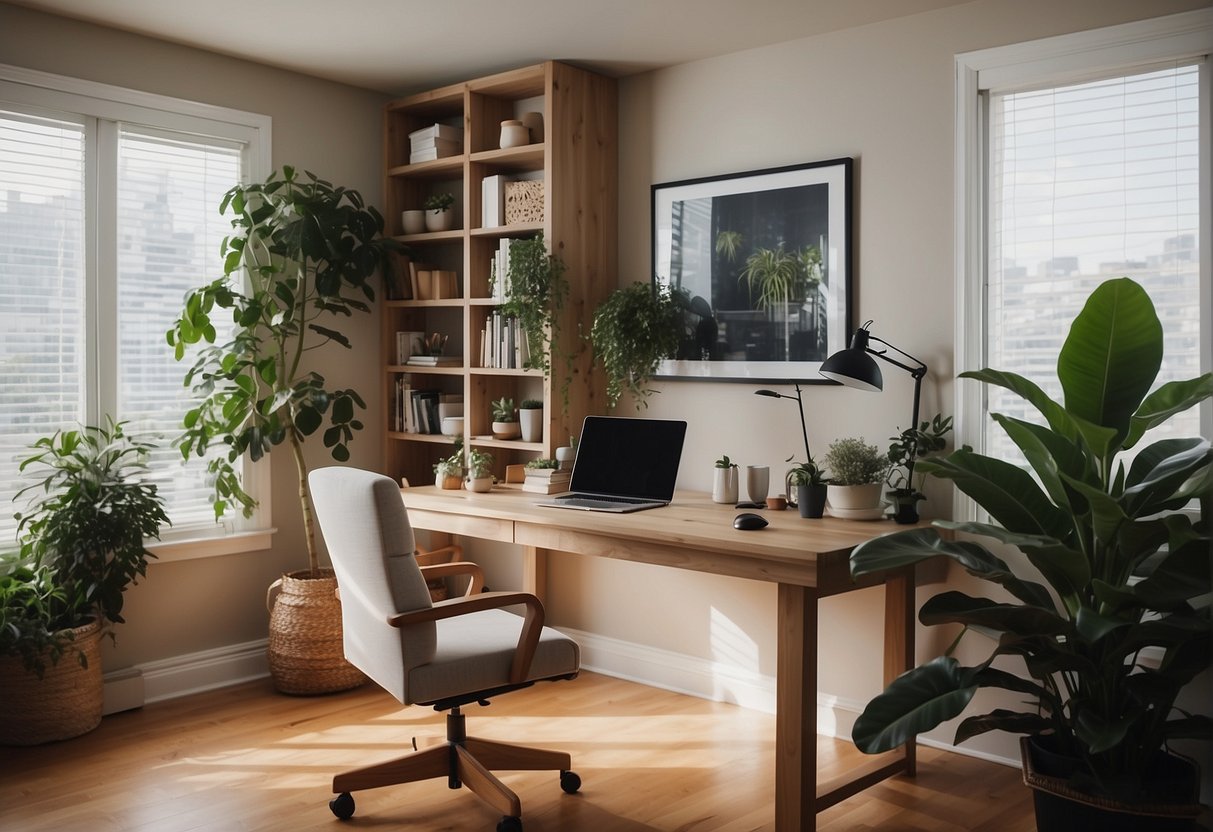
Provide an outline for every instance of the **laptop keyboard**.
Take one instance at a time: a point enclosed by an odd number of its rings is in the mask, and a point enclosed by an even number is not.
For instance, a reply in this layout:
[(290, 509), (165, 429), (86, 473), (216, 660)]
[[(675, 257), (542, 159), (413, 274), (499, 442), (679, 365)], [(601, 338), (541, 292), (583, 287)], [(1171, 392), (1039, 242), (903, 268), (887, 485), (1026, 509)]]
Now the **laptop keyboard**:
[(560, 503), (589, 508), (608, 508), (618, 505), (634, 505), (648, 503), (653, 501), (644, 499), (598, 496), (571, 495), (557, 498)]

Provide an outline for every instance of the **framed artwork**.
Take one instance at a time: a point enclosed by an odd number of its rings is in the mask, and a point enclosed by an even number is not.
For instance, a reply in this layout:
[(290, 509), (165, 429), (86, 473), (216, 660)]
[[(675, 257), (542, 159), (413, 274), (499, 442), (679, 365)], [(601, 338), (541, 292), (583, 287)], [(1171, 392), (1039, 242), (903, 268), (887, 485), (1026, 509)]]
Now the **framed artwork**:
[(679, 349), (675, 359), (663, 361), (658, 374), (662, 377), (735, 381), (834, 383), (818, 376), (819, 365), (832, 353), (845, 347), (851, 332), (852, 266), (851, 260), (852, 158), (844, 158), (792, 166), (652, 185), (652, 280), (668, 287), (685, 310)]

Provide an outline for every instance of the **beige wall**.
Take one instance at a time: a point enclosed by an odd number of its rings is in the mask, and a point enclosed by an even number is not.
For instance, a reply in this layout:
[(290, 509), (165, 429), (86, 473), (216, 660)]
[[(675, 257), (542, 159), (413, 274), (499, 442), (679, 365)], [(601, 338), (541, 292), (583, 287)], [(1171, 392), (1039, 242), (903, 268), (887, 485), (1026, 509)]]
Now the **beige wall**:
[[(292, 164), (358, 190), (377, 203), (382, 191), (380, 108), (386, 96), (184, 47), (0, 4), (0, 62), (33, 69), (272, 116), (272, 164)], [(130, 591), (114, 654), (104, 656), (107, 670), (265, 638), (268, 618), (264, 600), (267, 585), (283, 572), (307, 567), (294, 469), (288, 453), (274, 453), (272, 461), (274, 523), (278, 529), (272, 550), (173, 563), (153, 563), (144, 582)], [(318, 372), (362, 392), (372, 413), (378, 413), (379, 377), (376, 368), (377, 314), (358, 326), (345, 327), (355, 343), (353, 351), (330, 349), (317, 361)], [(379, 458), (380, 432), (373, 428), (351, 445), (354, 464), (374, 468)], [(307, 455), (312, 465), (325, 463), (323, 445), (314, 442)]]

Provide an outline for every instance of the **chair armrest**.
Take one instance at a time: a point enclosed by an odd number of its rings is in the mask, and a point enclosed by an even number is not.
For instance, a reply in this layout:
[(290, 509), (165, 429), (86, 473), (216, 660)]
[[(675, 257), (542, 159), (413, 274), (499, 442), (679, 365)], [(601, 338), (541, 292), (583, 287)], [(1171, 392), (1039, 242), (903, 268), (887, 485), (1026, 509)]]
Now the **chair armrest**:
[(386, 620), (391, 626), (400, 627), (446, 619), (470, 613), (522, 604), (527, 608), (510, 673), (510, 684), (517, 684), (525, 680), (534, 656), (544, 621), (544, 609), (540, 600), (533, 594), (513, 591), (495, 591), (466, 596), (439, 602), (430, 607), (396, 614)]
[(419, 567), (424, 579), (428, 581), (437, 578), (458, 574), (466, 574), (471, 576), (471, 580), (463, 597), (467, 597), (482, 592), (484, 584), (484, 579), (481, 567), (476, 563), (464, 561), (435, 564)]

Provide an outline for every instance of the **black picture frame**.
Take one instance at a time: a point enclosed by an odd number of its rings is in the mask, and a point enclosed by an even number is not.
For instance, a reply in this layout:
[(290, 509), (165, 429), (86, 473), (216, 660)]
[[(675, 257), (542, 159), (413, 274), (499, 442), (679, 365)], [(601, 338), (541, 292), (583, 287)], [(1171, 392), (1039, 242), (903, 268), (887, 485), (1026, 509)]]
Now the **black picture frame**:
[(675, 292), (685, 311), (678, 355), (659, 366), (660, 378), (750, 382), (795, 382), (833, 384), (817, 373), (823, 360), (846, 345), (852, 330), (852, 187), (854, 159), (847, 157), (790, 166), (656, 184), (651, 187), (653, 283)]

